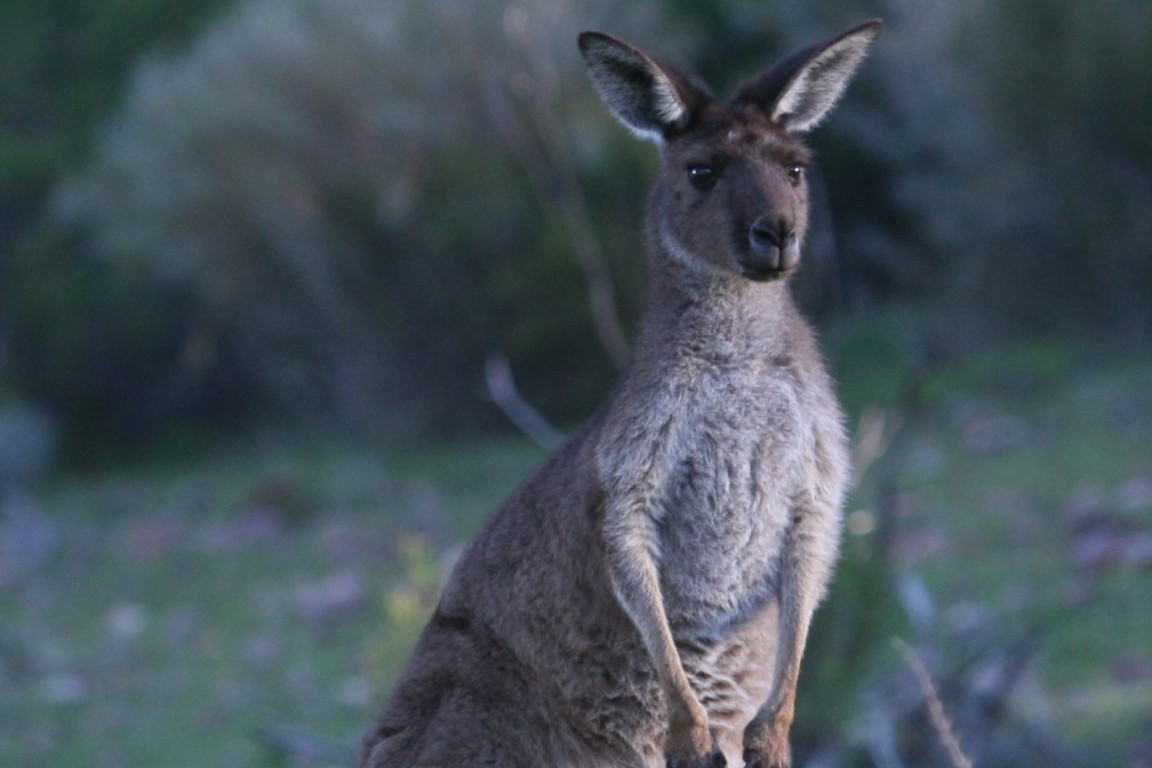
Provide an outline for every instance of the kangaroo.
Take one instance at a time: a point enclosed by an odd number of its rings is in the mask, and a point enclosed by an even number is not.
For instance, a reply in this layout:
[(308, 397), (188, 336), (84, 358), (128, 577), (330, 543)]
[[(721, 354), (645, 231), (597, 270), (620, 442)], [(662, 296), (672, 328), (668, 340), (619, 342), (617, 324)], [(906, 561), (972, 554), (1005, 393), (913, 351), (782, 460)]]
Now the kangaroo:
[(718, 102), (701, 83), (605, 32), (584, 32), (578, 40), (593, 85), (612, 113), (632, 132), (659, 145), (661, 157), (645, 219), (651, 285), (634, 355), (618, 389), (582, 429), (518, 487), (462, 554), (395, 690), (362, 744), (360, 768), (716, 768), (723, 765), (787, 768), (797, 680), (811, 617), (826, 588), (838, 553), (841, 503), (849, 465), (842, 415), (811, 330), (790, 299), (787, 277), (797, 268), (808, 219), (805, 171), (811, 156), (799, 137), (821, 121), (840, 97), (882, 25), (874, 20), (793, 56), (748, 81), (729, 102)]

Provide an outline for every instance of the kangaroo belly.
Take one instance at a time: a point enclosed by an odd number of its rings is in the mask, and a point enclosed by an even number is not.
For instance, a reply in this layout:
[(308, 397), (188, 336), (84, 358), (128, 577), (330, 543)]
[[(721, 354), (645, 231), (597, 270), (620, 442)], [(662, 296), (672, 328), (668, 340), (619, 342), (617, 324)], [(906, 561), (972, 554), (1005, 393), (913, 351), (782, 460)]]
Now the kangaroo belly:
[(729, 765), (742, 765), (744, 730), (770, 693), (777, 639), (778, 607), (775, 602), (770, 602), (720, 638), (677, 638), (678, 650), (687, 675), (697, 697), (709, 713), (709, 722), (716, 735), (718, 745), (725, 754)]

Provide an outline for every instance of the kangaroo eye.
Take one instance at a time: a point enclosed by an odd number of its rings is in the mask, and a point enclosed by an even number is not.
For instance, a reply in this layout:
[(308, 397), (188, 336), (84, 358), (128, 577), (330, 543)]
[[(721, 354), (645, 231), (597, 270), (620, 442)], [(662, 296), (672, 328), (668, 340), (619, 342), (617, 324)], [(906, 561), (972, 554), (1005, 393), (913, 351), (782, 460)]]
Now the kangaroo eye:
[(804, 173), (804, 167), (798, 164), (793, 164), (787, 167), (787, 177), (790, 183), (794, 186), (798, 185), (803, 177)]
[(718, 173), (712, 166), (700, 164), (690, 166), (687, 170), (688, 178), (693, 187), (700, 191), (706, 191), (712, 187), (716, 182), (718, 178)]

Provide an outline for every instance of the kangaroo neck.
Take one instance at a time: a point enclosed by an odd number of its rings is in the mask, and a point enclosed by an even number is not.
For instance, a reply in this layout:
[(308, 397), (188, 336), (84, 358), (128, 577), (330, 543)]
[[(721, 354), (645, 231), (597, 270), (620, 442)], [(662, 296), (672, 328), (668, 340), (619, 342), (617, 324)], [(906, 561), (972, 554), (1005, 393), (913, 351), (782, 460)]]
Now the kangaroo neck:
[(637, 346), (639, 365), (669, 356), (681, 357), (687, 355), (719, 361), (745, 359), (762, 354), (773, 354), (785, 347), (797, 315), (786, 281), (759, 283), (740, 277), (677, 262), (657, 252), (650, 261), (651, 274), (648, 301)]

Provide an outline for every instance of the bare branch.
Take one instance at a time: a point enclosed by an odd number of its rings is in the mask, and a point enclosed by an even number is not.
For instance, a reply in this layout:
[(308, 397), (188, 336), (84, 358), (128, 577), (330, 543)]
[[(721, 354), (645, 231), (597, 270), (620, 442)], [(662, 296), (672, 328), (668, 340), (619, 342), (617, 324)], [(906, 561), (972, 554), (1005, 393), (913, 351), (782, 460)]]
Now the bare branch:
[(899, 414), (894, 415), (876, 407), (868, 407), (861, 414), (856, 432), (856, 437), (853, 447), (853, 465), (854, 471), (852, 487), (859, 488), (869, 469), (887, 453), (902, 425), (902, 421)]
[(500, 353), (487, 357), (485, 368), (487, 392), (491, 400), (521, 432), (543, 448), (550, 450), (556, 447), (566, 439), (566, 435), (554, 426), (521, 395), (515, 385), (508, 358)]
[(957, 739), (928, 671), (914, 649), (900, 638), (893, 638), (893, 644), (903, 657), (917, 678), (925, 699), (930, 719), (955, 768), (972, 768), (972, 764), (963, 751)]

